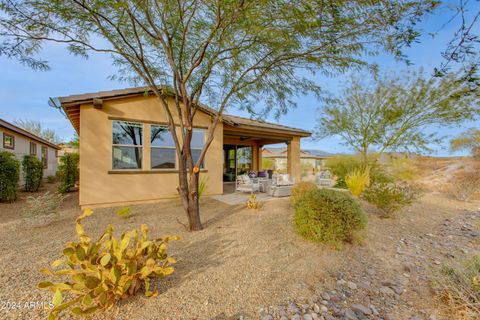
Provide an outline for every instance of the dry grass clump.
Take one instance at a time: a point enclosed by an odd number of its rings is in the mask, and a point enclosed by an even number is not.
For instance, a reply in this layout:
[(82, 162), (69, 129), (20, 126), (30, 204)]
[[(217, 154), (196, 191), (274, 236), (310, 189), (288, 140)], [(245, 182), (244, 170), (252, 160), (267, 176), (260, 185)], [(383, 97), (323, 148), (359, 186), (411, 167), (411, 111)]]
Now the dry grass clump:
[(452, 182), (451, 190), (451, 194), (458, 200), (463, 201), (468, 201), (472, 199), (474, 195), (480, 192), (480, 175), (479, 168), (475, 168), (475, 170), (469, 171), (463, 171), (455, 176)]
[(311, 182), (303, 181), (298, 183), (297, 183), (293, 186), (290, 198), (290, 201), (293, 206), (300, 200), (300, 198), (304, 196), (304, 194), (310, 191), (318, 189), (318, 188), (315, 183)]
[(454, 265), (443, 265), (438, 272), (434, 281), (434, 288), (436, 289), (438, 302), (442, 310), (448, 318), (462, 320), (472, 320), (480, 318), (480, 254), (463, 263)]

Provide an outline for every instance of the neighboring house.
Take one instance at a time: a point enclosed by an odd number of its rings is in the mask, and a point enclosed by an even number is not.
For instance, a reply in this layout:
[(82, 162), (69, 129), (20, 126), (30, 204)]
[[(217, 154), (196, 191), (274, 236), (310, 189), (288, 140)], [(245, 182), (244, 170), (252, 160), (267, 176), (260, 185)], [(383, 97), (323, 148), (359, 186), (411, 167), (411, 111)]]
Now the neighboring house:
[[(79, 202), (82, 207), (107, 206), (148, 201), (178, 197), (178, 161), (171, 135), (166, 126), (167, 122), (165, 111), (156, 97), (147, 89), (143, 87), (62, 97), (51, 99), (50, 103), (62, 107), (80, 137), (80, 177)], [(237, 175), (249, 170), (262, 170), (262, 146), (270, 144), (287, 143), (287, 152), (289, 159), (287, 170), (293, 177), (300, 177), (300, 139), (311, 135), (309, 131), (266, 122), (223, 114), (222, 121), (215, 130), (213, 139), (199, 174), (208, 178), (206, 194), (223, 194), (223, 180), (226, 175)], [(195, 118), (192, 145), (193, 157), (198, 157), (206, 138), (206, 133), (212, 122), (212, 109), (201, 106)], [(169, 106), (174, 119), (178, 119), (173, 93), (165, 92), (169, 97)]]
[[(317, 171), (321, 169), (325, 164), (325, 159), (332, 155), (331, 154), (320, 150), (306, 149), (302, 149), (300, 153), (300, 158), (301, 167), (305, 170)], [(262, 152), (262, 157), (271, 161), (272, 170), (276, 170), (281, 172), (287, 170), (287, 148), (264, 148)]]
[(0, 151), (6, 151), (14, 153), (17, 159), (22, 160), (25, 155), (34, 155), (42, 161), (44, 165), (44, 177), (48, 176), (52, 176), (56, 174), (57, 166), (57, 153), (60, 148), (56, 145), (23, 129), (4, 120), (0, 119), (0, 136), (2, 140), (0, 147)]

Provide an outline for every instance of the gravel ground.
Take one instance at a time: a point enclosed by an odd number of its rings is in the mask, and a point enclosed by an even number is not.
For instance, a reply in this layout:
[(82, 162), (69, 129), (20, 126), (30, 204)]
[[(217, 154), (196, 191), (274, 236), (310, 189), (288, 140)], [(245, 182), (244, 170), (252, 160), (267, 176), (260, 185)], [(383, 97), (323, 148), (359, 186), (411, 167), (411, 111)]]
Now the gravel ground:
[[(94, 319), (269, 319), (282, 317), (269, 309), (292, 303), (306, 307), (299, 310), (299, 317), (311, 312), (305, 304), (316, 297), (319, 306), (324, 299), (318, 300), (321, 293), (329, 292), (337, 306), (325, 303), (326, 315), (342, 318), (353, 315), (345, 309), (351, 304), (374, 305), (378, 310), (377, 318), (405, 320), (413, 316), (427, 317), (435, 312), (429, 285), (430, 267), (447, 258), (443, 252), (457, 252), (461, 255), (470, 255), (478, 244), (475, 233), (466, 238), (456, 219), (469, 219), (465, 214), (477, 208), (479, 203), (465, 204), (450, 200), (441, 195), (430, 194), (395, 219), (380, 219), (370, 212), (365, 244), (358, 246), (345, 246), (341, 251), (305, 242), (292, 231), (291, 220), (293, 213), (287, 198), (266, 202), (261, 211), (249, 210), (241, 206), (229, 206), (209, 198), (202, 199), (202, 218), (206, 230), (193, 233), (186, 232), (176, 219), (185, 221), (184, 214), (179, 203), (174, 201), (132, 207), (134, 216), (127, 220), (114, 215), (115, 209), (97, 209), (92, 217), (85, 220), (86, 232), (93, 236), (99, 235), (110, 222), (118, 232), (137, 227), (142, 223), (148, 224), (152, 237), (174, 234), (182, 236), (182, 240), (171, 244), (168, 252), (178, 260), (175, 273), (157, 285), (161, 294), (151, 299), (138, 295), (119, 304), (106, 313), (95, 315)], [(0, 249), (2, 253), (0, 260), (0, 319), (44, 319), (47, 312), (38, 307), (25, 307), (26, 302), (50, 302), (50, 293), (36, 289), (36, 283), (46, 278), (37, 271), (59, 257), (64, 243), (75, 237), (73, 221), (79, 213), (75, 200), (77, 194), (72, 194), (66, 201), (58, 218), (47, 226), (34, 228), (18, 214), (22, 201), (16, 204), (0, 204)], [(399, 292), (393, 295), (383, 286)], [(12, 310), (12, 302), (21, 307)], [(62, 319), (70, 319), (66, 314)]]

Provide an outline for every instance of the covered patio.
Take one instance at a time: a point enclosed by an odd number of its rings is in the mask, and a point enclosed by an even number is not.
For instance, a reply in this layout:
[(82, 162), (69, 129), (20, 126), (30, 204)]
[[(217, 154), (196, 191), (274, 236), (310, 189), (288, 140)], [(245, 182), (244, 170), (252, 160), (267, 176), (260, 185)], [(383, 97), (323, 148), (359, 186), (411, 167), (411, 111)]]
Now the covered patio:
[(275, 145), (282, 144), (287, 146), (287, 173), (296, 181), (300, 181), (301, 174), (300, 159), (300, 139), (303, 137), (308, 137), (312, 134), (308, 131), (275, 124), (233, 116), (227, 116), (233, 124), (225, 123), (223, 130), (223, 194), (231, 194), (235, 192), (235, 183), (237, 176), (247, 174), (252, 171), (258, 173), (264, 170), (262, 166), (262, 148), (266, 145)]

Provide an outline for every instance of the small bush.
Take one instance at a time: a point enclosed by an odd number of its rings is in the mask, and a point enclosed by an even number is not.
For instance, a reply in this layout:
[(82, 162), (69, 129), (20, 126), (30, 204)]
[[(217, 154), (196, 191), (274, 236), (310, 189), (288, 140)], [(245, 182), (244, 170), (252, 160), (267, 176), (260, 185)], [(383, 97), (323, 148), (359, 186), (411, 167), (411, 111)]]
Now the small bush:
[(384, 183), (374, 183), (363, 192), (363, 199), (380, 209), (383, 217), (390, 217), (395, 212), (412, 203), (419, 194), (420, 190), (411, 186), (406, 184)]
[(53, 215), (57, 214), (59, 208), (66, 196), (59, 193), (50, 194), (48, 191), (44, 194), (37, 197), (31, 196), (27, 198), (27, 205), (22, 214), (26, 217), (35, 217), (42, 216)]
[(43, 176), (43, 165), (42, 161), (35, 156), (31, 155), (26, 155), (23, 159), (22, 164), (23, 174), (25, 182), (25, 191), (32, 192), (36, 192), (40, 187), (42, 182)]
[(296, 205), (297, 202), (309, 191), (318, 189), (318, 188), (315, 183), (309, 182), (299, 182), (294, 185), (291, 192), (290, 201), (292, 205)]
[(251, 194), (248, 199), (247, 202), (247, 208), (250, 209), (260, 209), (261, 205), (261, 204), (257, 199), (255, 194)]
[(60, 159), (61, 163), (58, 169), (58, 176), (60, 180), (59, 192), (64, 193), (69, 192), (75, 185), (78, 180), (79, 174), (78, 165), (79, 161), (79, 157), (78, 153), (66, 153)]
[(327, 189), (317, 189), (306, 193), (297, 203), (294, 219), (294, 225), (298, 233), (306, 239), (316, 242), (322, 242), (334, 244), (338, 244), (341, 242), (353, 242), (356, 237), (358, 231), (364, 228), (367, 222), (366, 217), (359, 203), (343, 192)]
[(118, 216), (126, 219), (130, 218), (132, 215), (132, 209), (129, 207), (124, 207), (124, 208), (117, 210), (116, 213)]
[(443, 310), (449, 319), (457, 319), (472, 320), (477, 319), (480, 314), (480, 254), (463, 263), (459, 263), (448, 265), (443, 265), (437, 272), (433, 284), (438, 299)]
[(370, 183), (370, 178), (369, 171), (367, 170), (354, 170), (354, 171), (348, 174), (345, 178), (345, 182), (351, 194), (356, 197), (360, 196), (360, 195)]
[[(115, 302), (133, 295), (143, 286), (146, 296), (153, 296), (158, 294), (150, 290), (150, 283), (152, 279), (164, 277), (172, 274), (174, 270), (171, 264), (175, 263), (175, 259), (167, 256), (166, 248), (169, 241), (180, 239), (176, 237), (167, 237), (149, 240), (147, 236), (147, 226), (142, 224), (140, 233), (136, 230), (127, 231), (118, 239), (113, 234), (113, 228), (110, 224), (106, 231), (94, 242), (86, 235), (81, 221), (92, 214), (93, 210), (86, 210), (76, 219), (76, 230), (79, 240), (78, 242), (68, 242), (63, 252), (64, 258), (55, 261), (51, 264), (54, 269), (63, 265), (63, 269), (56, 271), (42, 268), (41, 272), (48, 275), (67, 276), (71, 279), (66, 282), (55, 282), (45, 281), (38, 284), (38, 288), (51, 290), (53, 294), (53, 302), (54, 308), (50, 310), (49, 319), (58, 319), (61, 310), (69, 309), (73, 315), (88, 315), (100, 310), (105, 310), (113, 306)], [(65, 296), (71, 299), (64, 301)]]
[(17, 192), (19, 183), (20, 163), (15, 157), (13, 153), (7, 152), (0, 152), (0, 202), (14, 202), (17, 198)]
[(56, 181), (56, 176), (47, 176), (47, 182), (51, 184), (51, 183), (55, 183)]

